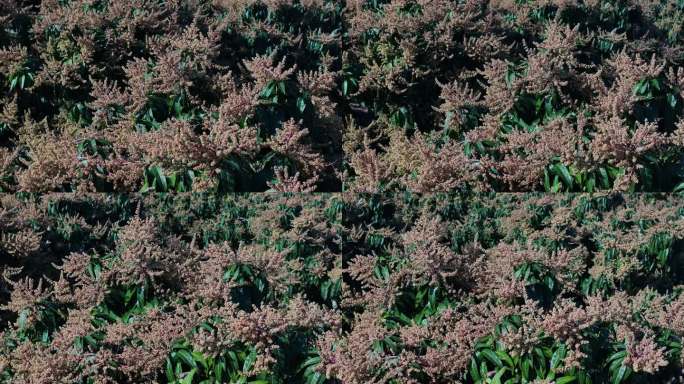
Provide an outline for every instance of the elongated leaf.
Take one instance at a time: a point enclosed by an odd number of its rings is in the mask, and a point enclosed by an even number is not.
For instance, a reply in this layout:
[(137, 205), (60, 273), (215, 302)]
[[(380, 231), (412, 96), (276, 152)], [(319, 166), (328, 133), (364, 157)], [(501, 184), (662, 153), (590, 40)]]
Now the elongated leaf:
[(501, 384), (501, 379), (503, 376), (508, 370), (509, 369), (504, 367), (499, 370), (493, 378), (491, 382), (493, 384)]
[(177, 350), (179, 351), (175, 351), (175, 355), (180, 359), (186, 364), (192, 366), (193, 368), (197, 368), (197, 365), (192, 355), (189, 351), (185, 350)]
[(485, 356), (488, 360), (495, 364), (498, 367), (502, 367), (503, 363), (496, 353), (491, 350), (487, 349), (480, 351), (481, 354)]

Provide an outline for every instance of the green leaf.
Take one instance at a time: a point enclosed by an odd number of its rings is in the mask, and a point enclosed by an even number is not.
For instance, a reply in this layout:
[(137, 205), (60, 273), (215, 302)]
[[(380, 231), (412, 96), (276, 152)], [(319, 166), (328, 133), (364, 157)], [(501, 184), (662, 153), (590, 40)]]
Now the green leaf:
[(504, 367), (499, 370), (493, 378), (491, 383), (494, 384), (501, 384), (501, 379), (508, 369)]
[(177, 181), (178, 176), (175, 172), (167, 177), (168, 183), (168, 185), (172, 188), (170, 189), (175, 189), (178, 179)]
[(575, 376), (564, 376), (560, 378), (554, 380), (554, 384), (565, 384), (573, 382), (577, 379), (576, 378)]
[(621, 360), (620, 361), (626, 357), (626, 351), (624, 350), (617, 352), (612, 355), (608, 358), (608, 361), (619, 360)]
[(550, 361), (551, 369), (554, 370), (558, 367), (565, 356), (565, 346), (561, 344), (561, 345), (553, 354)]
[(308, 368), (317, 366), (320, 363), (321, 359), (320, 357), (316, 355), (309, 358), (302, 363), (301, 367), (304, 368), (304, 367)]
[(198, 369), (194, 368), (179, 382), (182, 384), (192, 384), (194, 376)]
[(650, 85), (654, 88), (659, 91), (661, 89), (660, 82), (657, 78), (654, 78), (650, 80)]
[(666, 97), (669, 105), (670, 105), (671, 108), (675, 108), (677, 103), (677, 99), (675, 95), (672, 93), (668, 93)]
[(174, 382), (176, 379), (176, 377), (174, 373), (172, 364), (169, 358), (167, 358), (166, 361), (166, 372), (167, 380), (170, 382)]
[(478, 371), (477, 366), (475, 359), (471, 358), (470, 369), (470, 374), (473, 380), (473, 381), (478, 382), (482, 379)]
[(605, 168), (600, 166), (599, 171), (601, 178), (602, 186), (605, 188), (610, 188), (611, 186), (610, 179), (609, 181), (609, 176)]
[(618, 384), (620, 383), (629, 376), (631, 370), (626, 366), (624, 365), (623, 364), (613, 378), (613, 384)]
[(586, 191), (590, 193), (593, 193), (595, 186), (596, 182), (594, 173), (593, 175), (592, 173), (587, 180), (585, 184)]
[(523, 379), (527, 379), (526, 380), (530, 378), (529, 372), (532, 365), (532, 363), (529, 358), (525, 358), (522, 360), (521, 367), (521, 371)]
[(498, 367), (502, 367), (503, 365), (502, 361), (499, 358), (496, 353), (491, 350), (487, 349), (483, 350), (479, 352), (484, 355), (484, 356)]
[(152, 176), (153, 180), (152, 187), (159, 187), (160, 191), (167, 191), (168, 189), (167, 181), (162, 169), (157, 166), (155, 166), (148, 169), (150, 175)]
[(549, 191), (551, 190), (551, 185), (549, 173), (547, 168), (544, 171), (544, 190), (548, 192)]
[(313, 375), (307, 377), (307, 383), (317, 384), (323, 381), (323, 377), (321, 373), (317, 371), (315, 371)]
[(303, 97), (299, 97), (297, 100), (297, 107), (300, 113), (303, 113), (306, 108), (306, 101)]
[(256, 361), (257, 355), (255, 350), (252, 350), (248, 356), (246, 358), (243, 364), (242, 372), (248, 372), (252, 367), (255, 361)]
[(193, 351), (192, 354), (194, 361), (199, 362), (206, 371), (208, 369), (208, 365), (206, 360), (204, 356), (201, 352), (197, 351)]
[(684, 182), (682, 182), (675, 186), (673, 192), (684, 192)]
[(192, 366), (193, 368), (197, 368), (197, 365), (192, 355), (189, 351), (183, 349), (175, 352), (176, 356), (178, 356), (182, 361), (188, 365)]
[(226, 364), (222, 357), (220, 361), (216, 362), (213, 368), (215, 379), (221, 382), (224, 381), (223, 373), (225, 372), (226, 368)]
[(348, 84), (349, 80), (345, 79), (342, 84), (342, 92), (345, 97), (348, 93)]
[(648, 88), (649, 83), (648, 83), (647, 79), (643, 79), (639, 81), (636, 84), (633, 89), (633, 94), (636, 95), (641, 95), (645, 93)]
[(552, 276), (546, 276), (544, 279), (544, 281), (549, 290), (553, 291), (553, 290), (555, 286), (555, 281)]
[(551, 192), (556, 193), (560, 191), (562, 186), (558, 175), (555, 175), (553, 180), (553, 184), (551, 190)]
[(27, 309), (25, 309), (20, 312), (17, 322), (18, 325), (21, 330), (25, 329), (27, 324), (29, 312), (31, 312)]
[(489, 376), (489, 370), (485, 361), (482, 361), (480, 364), (480, 375), (483, 379), (484, 378)]
[(513, 369), (515, 366), (515, 365), (512, 358), (509, 356), (507, 352), (501, 350), (497, 350), (496, 352), (499, 357), (502, 361), (505, 361), (508, 366)]
[(566, 184), (568, 188), (571, 188), (573, 184), (573, 181), (569, 171), (567, 167), (563, 164), (557, 164), (556, 163), (555, 168), (557, 172), (562, 178), (564, 183)]
[(330, 282), (328, 280), (321, 285), (321, 297), (325, 300), (329, 299), (328, 298), (330, 286)]

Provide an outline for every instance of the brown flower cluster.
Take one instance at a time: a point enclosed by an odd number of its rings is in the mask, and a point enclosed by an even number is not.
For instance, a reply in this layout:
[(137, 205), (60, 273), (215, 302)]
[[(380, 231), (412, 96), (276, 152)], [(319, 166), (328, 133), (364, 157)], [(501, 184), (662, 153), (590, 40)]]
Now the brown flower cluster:
[(5, 381), (22, 383), (79, 382), (276, 381), (338, 383), (480, 383), (495, 376), (504, 381), (583, 380), (626, 383), (667, 382), (681, 376), (684, 335), (684, 275), (681, 258), (684, 247), (684, 204), (672, 195), (644, 194), (358, 194), (271, 193), (227, 196), (212, 194), (150, 195), (55, 194), (3, 196), (0, 202), (2, 277), (0, 285), (1, 315), (0, 374)]
[(34, 5), (18, 0), (5, 0), (0, 5), (3, 27), (0, 31), (0, 191), (63, 192), (212, 191), (330, 191), (379, 192), (402, 190), (423, 192), (463, 190), (592, 192), (596, 190), (670, 191), (684, 187), (682, 160), (684, 149), (684, 59), (681, 6), (671, 1), (531, 1), (439, 0), (269, 1), (265, 0), (148, 2), (143, 0), (92, 3), (88, 0), (50, 1)]
[(674, 193), (684, 191), (684, 2), (661, 0), (114, 0), (0, 0), (0, 383), (38, 384), (175, 383), (435, 384), (596, 383), (631, 384), (684, 382), (684, 201)]
[(38, 192), (63, 191), (249, 191), (314, 189), (319, 190), (340, 190), (336, 170), (341, 164), (341, 135), (343, 124), (335, 97), (341, 62), (341, 41), (337, 34), (340, 10), (334, 5), (315, 2), (291, 3), (183, 1), (158, 3), (138, 0), (94, 3), (90, 1), (49, 1), (34, 5), (21, 1), (10, 0), (0, 3), (1, 24), (0, 39), (0, 190)]
[(347, 10), (353, 44), (347, 57), (349, 68), (358, 68), (358, 86), (353, 102), (367, 107), (367, 114), (353, 113), (354, 125), (345, 132), (345, 189), (358, 192), (402, 190), (440, 192), (467, 189), (486, 191), (571, 191), (620, 190), (669, 191), (682, 186), (682, 82), (682, 37), (679, 29), (668, 29), (682, 21), (682, 9), (671, 2), (645, 1), (530, 1), (395, 1), (369, 6), (361, 0)]
[[(0, 293), (0, 375), (3, 381), (20, 383), (91, 382), (112, 383), (135, 382), (172, 382), (193, 375), (226, 383), (230, 380), (298, 375), (295, 368), (282, 365), (287, 361), (302, 362), (320, 334), (341, 329), (343, 318), (338, 306), (341, 283), (339, 249), (340, 202), (334, 195), (320, 195), (314, 198), (303, 195), (259, 195), (218, 198), (214, 195), (186, 195), (165, 199), (135, 195), (61, 195), (36, 197), (2, 196), (0, 213), (3, 236)], [(196, 364), (205, 364), (201, 372), (189, 373)]]
[(343, 248), (344, 298), (342, 305), (354, 313), (349, 330), (336, 334), (329, 332), (318, 341), (325, 373), (346, 383), (391, 382), (422, 383), (463, 382), (476, 384), (494, 376), (502, 381), (546, 380), (551, 372), (557, 380), (589, 380), (599, 382), (614, 380), (621, 383), (667, 382), (681, 376), (682, 362), (679, 346), (684, 335), (679, 328), (682, 274), (681, 264), (684, 206), (679, 198), (663, 195), (561, 195), (493, 194), (361, 195), (349, 195), (347, 246)]

